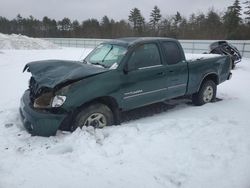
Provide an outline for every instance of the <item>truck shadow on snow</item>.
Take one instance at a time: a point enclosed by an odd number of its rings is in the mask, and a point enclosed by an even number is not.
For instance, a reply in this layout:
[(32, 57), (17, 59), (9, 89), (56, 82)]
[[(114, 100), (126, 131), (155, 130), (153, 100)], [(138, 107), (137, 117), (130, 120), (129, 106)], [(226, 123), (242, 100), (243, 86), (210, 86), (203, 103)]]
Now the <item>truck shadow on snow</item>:
[[(177, 106), (182, 105), (193, 106), (193, 104), (190, 97), (180, 97), (178, 98), (166, 101), (153, 104), (135, 109), (129, 111), (123, 112), (122, 111), (121, 118), (121, 122), (128, 122), (128, 121), (140, 119), (145, 117), (149, 117), (155, 115), (171, 110), (175, 109)], [(216, 99), (216, 100), (212, 103), (221, 101), (224, 99), (217, 98)]]

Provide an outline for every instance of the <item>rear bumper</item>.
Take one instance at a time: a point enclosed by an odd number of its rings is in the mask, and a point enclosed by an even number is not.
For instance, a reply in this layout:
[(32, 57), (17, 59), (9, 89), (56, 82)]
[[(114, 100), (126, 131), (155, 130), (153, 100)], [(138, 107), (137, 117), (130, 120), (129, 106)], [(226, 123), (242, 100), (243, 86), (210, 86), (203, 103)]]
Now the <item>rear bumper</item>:
[(31, 107), (30, 103), (31, 104), (29, 96), (29, 92), (27, 89), (23, 95), (21, 99), (20, 109), (19, 107), (20, 114), (23, 124), (27, 131), (33, 135), (42, 136), (46, 136), (46, 137), (55, 135), (58, 129), (62, 123), (63, 121), (67, 116), (67, 114), (54, 114), (50, 112), (46, 111), (37, 110)]

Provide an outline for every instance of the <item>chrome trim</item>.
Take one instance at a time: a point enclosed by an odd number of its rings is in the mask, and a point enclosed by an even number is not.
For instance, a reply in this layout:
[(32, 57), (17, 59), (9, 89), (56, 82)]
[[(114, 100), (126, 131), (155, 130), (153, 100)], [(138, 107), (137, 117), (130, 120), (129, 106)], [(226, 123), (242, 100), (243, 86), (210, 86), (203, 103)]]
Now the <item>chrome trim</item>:
[(164, 65), (155, 65), (153, 66), (142, 67), (138, 68), (140, 70), (153, 68), (160, 67)]
[(186, 87), (187, 84), (179, 84), (172, 86), (168, 87), (168, 89), (174, 89), (180, 87)]
[(184, 87), (188, 84), (178, 84), (178, 85), (167, 87), (169, 88), (163, 88), (156, 90), (149, 91), (147, 92), (143, 92), (142, 90), (138, 90), (133, 92), (124, 93), (124, 95), (135, 94), (133, 95), (123, 97), (123, 99), (127, 99), (140, 96), (148, 94), (150, 94), (166, 90), (171, 89), (177, 88), (180, 87)]
[(137, 91), (133, 91), (129, 92), (123, 94), (125, 95), (129, 95), (138, 94), (143, 92), (143, 90), (135, 90)]
[(167, 88), (164, 88), (156, 90), (146, 92), (140, 93), (133, 95), (124, 97), (123, 99), (126, 99), (135, 97), (143, 95), (150, 94), (162, 91), (167, 90)]

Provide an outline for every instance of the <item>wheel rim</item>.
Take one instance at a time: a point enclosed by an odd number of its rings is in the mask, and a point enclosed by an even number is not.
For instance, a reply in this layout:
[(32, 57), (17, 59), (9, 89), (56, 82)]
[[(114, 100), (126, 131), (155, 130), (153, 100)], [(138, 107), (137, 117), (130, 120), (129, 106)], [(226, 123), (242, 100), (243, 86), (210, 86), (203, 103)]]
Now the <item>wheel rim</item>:
[(211, 86), (207, 86), (205, 90), (204, 89), (203, 98), (204, 102), (206, 102), (207, 103), (211, 101), (213, 97), (213, 87)]
[(85, 121), (83, 125), (84, 126), (92, 126), (96, 128), (102, 128), (106, 126), (107, 126), (107, 120), (105, 116), (103, 114), (99, 113), (94, 113), (89, 116), (88, 117)]

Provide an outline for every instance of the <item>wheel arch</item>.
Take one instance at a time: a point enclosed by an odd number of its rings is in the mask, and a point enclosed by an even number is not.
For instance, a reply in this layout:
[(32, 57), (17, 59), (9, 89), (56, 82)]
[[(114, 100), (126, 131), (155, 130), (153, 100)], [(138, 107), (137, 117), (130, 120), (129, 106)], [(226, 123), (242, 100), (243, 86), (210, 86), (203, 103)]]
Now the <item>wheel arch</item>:
[(200, 83), (197, 91), (199, 91), (205, 81), (206, 82), (208, 80), (212, 80), (217, 86), (219, 83), (219, 78), (217, 74), (215, 73), (209, 73), (205, 75), (204, 74), (203, 78)]
[(99, 97), (91, 100), (82, 104), (77, 107), (72, 111), (69, 114), (64, 120), (60, 126), (59, 129), (67, 131), (70, 131), (70, 129), (72, 121), (76, 116), (83, 108), (95, 103), (100, 103), (105, 105), (108, 107), (109, 107), (113, 114), (114, 122), (115, 125), (119, 125), (121, 121), (120, 120), (120, 109), (118, 104), (115, 98), (109, 96), (105, 96), (103, 97)]

